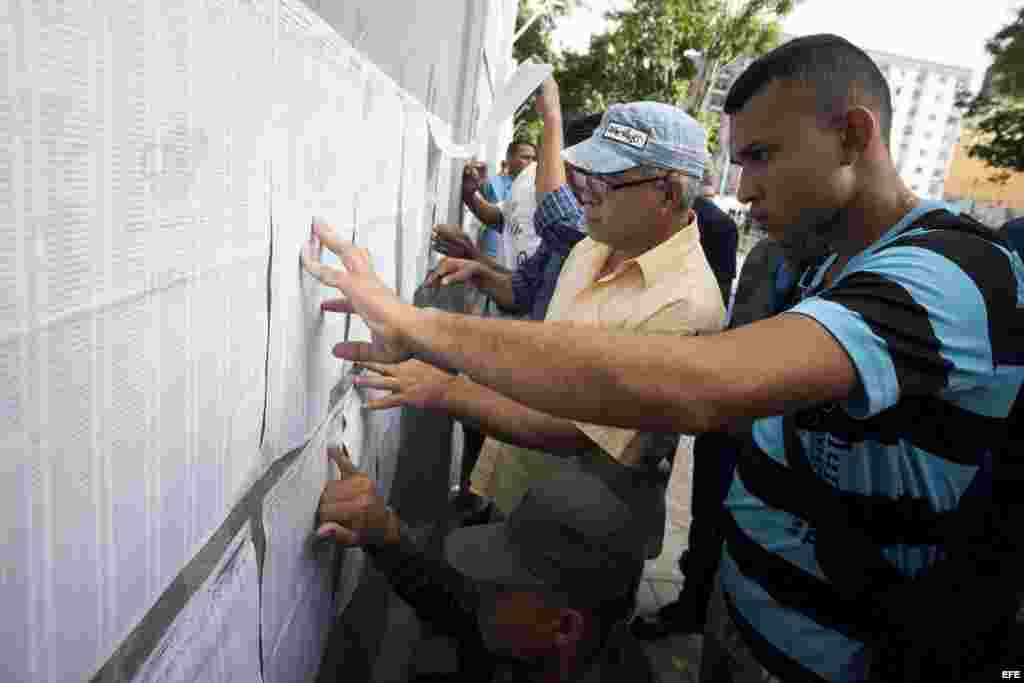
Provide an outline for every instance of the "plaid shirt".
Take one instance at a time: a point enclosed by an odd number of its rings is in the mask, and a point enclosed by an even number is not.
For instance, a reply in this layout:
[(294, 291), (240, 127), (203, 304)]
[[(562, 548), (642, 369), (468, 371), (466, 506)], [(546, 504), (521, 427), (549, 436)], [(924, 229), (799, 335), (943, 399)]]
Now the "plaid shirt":
[(584, 236), (584, 212), (568, 185), (562, 185), (557, 190), (544, 194), (534, 215), (534, 225), (542, 241), (536, 252), (518, 267), (512, 277), (512, 285), (515, 298), (515, 309), (521, 312), (527, 312), (532, 320), (543, 321), (549, 304), (554, 292), (563, 263), (571, 250)]

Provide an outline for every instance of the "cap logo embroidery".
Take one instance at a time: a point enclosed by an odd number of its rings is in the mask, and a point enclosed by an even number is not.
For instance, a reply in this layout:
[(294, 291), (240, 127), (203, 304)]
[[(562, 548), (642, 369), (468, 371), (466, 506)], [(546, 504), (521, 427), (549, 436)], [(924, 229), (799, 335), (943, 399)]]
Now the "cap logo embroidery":
[(649, 134), (637, 129), (621, 124), (609, 122), (607, 127), (603, 135), (604, 138), (627, 145), (640, 150), (644, 149), (649, 138)]

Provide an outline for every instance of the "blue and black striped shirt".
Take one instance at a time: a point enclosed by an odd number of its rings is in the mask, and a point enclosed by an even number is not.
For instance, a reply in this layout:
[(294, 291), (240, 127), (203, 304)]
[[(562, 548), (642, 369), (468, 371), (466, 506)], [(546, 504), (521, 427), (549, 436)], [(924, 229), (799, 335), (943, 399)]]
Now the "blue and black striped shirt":
[[(925, 201), (878, 240), (851, 260), (827, 288), (821, 282), (834, 258), (805, 275), (803, 296), (789, 312), (811, 317), (828, 330), (850, 356), (860, 379), (856, 393), (840, 405), (820, 407), (795, 420), (796, 432), (814, 474), (845, 497), (856, 498), (872, 509), (894, 511), (869, 530), (886, 561), (902, 575), (911, 578), (928, 569), (943, 554), (943, 546), (913, 528), (910, 518), (934, 520), (956, 509), (964, 493), (987, 495), (994, 449), (999, 445), (1007, 416), (1024, 380), (1024, 267), (1019, 256), (986, 239), (961, 231), (929, 229), (926, 221), (913, 225), (923, 214), (949, 206)], [(858, 681), (865, 677), (866, 649), (863, 630), (831, 600), (833, 586), (819, 564), (815, 523), (764, 501), (802, 495), (800, 491), (766, 491), (740, 468), (735, 475), (726, 502), (727, 533), (720, 578), (731, 614), (766, 668), (790, 680)], [(753, 429), (755, 454), (786, 468), (788, 462), (782, 416), (757, 420)]]

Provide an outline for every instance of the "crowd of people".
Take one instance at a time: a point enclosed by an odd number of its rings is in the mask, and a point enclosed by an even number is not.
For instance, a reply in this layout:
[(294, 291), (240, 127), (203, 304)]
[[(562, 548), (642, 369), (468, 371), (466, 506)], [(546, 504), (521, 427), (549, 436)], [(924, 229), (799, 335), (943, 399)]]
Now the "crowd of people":
[[(654, 679), (639, 642), (678, 632), (703, 634), (701, 681), (968, 681), (1005, 663), (1021, 585), (1021, 516), (1012, 485), (1023, 480), (1019, 445), (1024, 378), (1024, 269), (1019, 222), (997, 232), (943, 204), (914, 196), (900, 178), (890, 155), (891, 97), (884, 77), (863, 50), (835, 35), (793, 39), (753, 63), (734, 83), (724, 105), (732, 119), (733, 157), (744, 166), (738, 196), (769, 236), (748, 255), (735, 286), (737, 225), (714, 204), (705, 129), (675, 106), (654, 102), (625, 103), (564, 124), (555, 81), (545, 82), (535, 104), (545, 127), (538, 147), (518, 140), (509, 146), (503, 174), (486, 180), (475, 163), (464, 170), (463, 200), (482, 225), (475, 240), (457, 226), (436, 226), (433, 246), (443, 255), (426, 286), (469, 285), (487, 297), (480, 315), (460, 315), (405, 305), (374, 274), (367, 254), (318, 222), (301, 256), (306, 271), (344, 295), (323, 308), (356, 313), (371, 327), (373, 341), (338, 344), (334, 354), (367, 367), (356, 383), (379, 390), (369, 409), (411, 406), (448, 413), (480, 438), (467, 450), (460, 501), (466, 513), (437, 558), (416, 547), (402, 523), (337, 447), (328, 449), (341, 474), (322, 492), (318, 536), (363, 547), (419, 616), (458, 639), (460, 668), (449, 680), (617, 681)], [(660, 553), (666, 513), (682, 496), (692, 496), (688, 550), (679, 562), (687, 578), (679, 599), (653, 614), (635, 615), (635, 597), (646, 560)], [(320, 263), (324, 246), (342, 258), (343, 270)]]

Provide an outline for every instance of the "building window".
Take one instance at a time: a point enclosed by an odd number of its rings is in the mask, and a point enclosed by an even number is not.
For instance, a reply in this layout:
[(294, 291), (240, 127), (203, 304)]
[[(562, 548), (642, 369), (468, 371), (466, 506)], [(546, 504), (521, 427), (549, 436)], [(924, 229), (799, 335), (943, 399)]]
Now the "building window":
[(915, 169), (914, 173), (917, 174), (922, 174), (923, 172), (923, 167), (919, 166)]
[(923, 91), (919, 88), (914, 90), (913, 95), (913, 99), (916, 101), (920, 99), (922, 92)]
[(897, 96), (901, 94), (902, 90), (902, 86), (897, 86), (894, 91), (894, 95)]
[(933, 113), (929, 115), (929, 120), (931, 121), (935, 121), (937, 117), (936, 114)]
[(943, 84), (947, 83), (948, 79), (949, 78), (945, 75), (944, 75), (940, 77), (940, 83)]
[(911, 126), (907, 126), (904, 130), (904, 136), (908, 136), (912, 134), (913, 130)]
[(922, 157), (927, 155), (927, 151), (923, 149), (919, 152)]
[(925, 140), (931, 139), (933, 134), (930, 132), (925, 132), (923, 136)]

